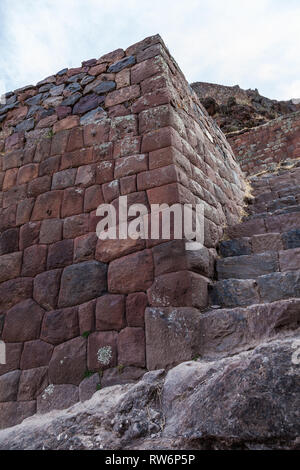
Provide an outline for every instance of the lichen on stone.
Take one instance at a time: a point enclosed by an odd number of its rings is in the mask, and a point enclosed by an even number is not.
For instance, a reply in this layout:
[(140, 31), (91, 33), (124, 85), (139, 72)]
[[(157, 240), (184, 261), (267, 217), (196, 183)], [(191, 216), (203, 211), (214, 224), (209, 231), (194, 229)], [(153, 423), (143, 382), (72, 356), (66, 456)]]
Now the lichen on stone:
[(111, 346), (105, 346), (101, 348), (100, 348), (97, 353), (97, 359), (100, 364), (105, 365), (109, 365), (110, 362), (112, 357), (112, 350)]

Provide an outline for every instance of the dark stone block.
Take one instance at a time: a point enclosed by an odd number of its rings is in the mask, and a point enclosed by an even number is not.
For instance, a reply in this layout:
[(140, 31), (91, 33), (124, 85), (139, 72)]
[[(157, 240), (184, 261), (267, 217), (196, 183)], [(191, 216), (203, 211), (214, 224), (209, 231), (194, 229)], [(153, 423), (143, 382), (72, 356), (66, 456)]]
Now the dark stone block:
[(295, 248), (300, 247), (300, 229), (295, 229), (291, 230), (282, 234), (282, 237), (285, 250), (286, 249), (291, 249)]
[(133, 65), (137, 62), (136, 61), (134, 56), (130, 56), (123, 59), (122, 59), (114, 64), (111, 65), (108, 69), (108, 73), (115, 73), (119, 72), (125, 68), (129, 66)]
[(259, 303), (259, 297), (256, 286), (256, 282), (253, 280), (249, 280), (229, 279), (227, 280), (220, 281), (211, 287), (210, 292), (210, 299), (212, 304), (218, 305), (226, 307), (232, 307), (245, 306), (257, 303)]
[(246, 238), (234, 239), (226, 241), (221, 241), (220, 244), (219, 248), (221, 256), (226, 257), (238, 256), (245, 255), (249, 255), (252, 253), (251, 246), (251, 240), (252, 239), (244, 237)]

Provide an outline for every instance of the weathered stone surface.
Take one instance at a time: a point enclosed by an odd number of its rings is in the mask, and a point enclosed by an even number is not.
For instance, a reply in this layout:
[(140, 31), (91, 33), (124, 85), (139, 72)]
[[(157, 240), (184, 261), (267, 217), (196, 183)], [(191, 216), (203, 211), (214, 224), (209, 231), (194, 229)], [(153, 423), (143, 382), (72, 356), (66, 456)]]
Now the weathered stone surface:
[(126, 301), (126, 317), (127, 323), (129, 327), (144, 327), (144, 322), (145, 310), (148, 304), (148, 299), (146, 294), (142, 292), (133, 293), (128, 295)]
[(281, 237), (281, 235), (277, 233), (267, 233), (269, 234), (265, 234), (257, 235), (253, 236), (251, 240), (253, 251), (255, 253), (262, 253), (266, 251), (279, 251), (283, 249), (283, 245)]
[(79, 322), (80, 334), (82, 335), (94, 331), (95, 327), (95, 310), (96, 300), (93, 300), (79, 306), (78, 310)]
[(122, 329), (125, 325), (125, 296), (121, 295), (109, 294), (101, 297), (97, 300), (96, 307), (96, 330), (101, 331), (115, 330), (117, 331)]
[(55, 345), (62, 343), (79, 335), (78, 312), (77, 308), (73, 307), (55, 311), (47, 312), (44, 317), (40, 336), (42, 340)]
[(19, 370), (14, 370), (16, 371), (9, 372), (5, 374), (0, 376), (0, 402), (12, 402), (17, 400), (19, 382), (21, 373)]
[(55, 270), (47, 271), (36, 276), (34, 280), (34, 284), (33, 297), (36, 302), (46, 310), (54, 310), (56, 307), (59, 290), (61, 274), (62, 270), (56, 269)]
[(88, 338), (88, 370), (93, 371), (97, 371), (106, 369), (117, 365), (117, 332), (111, 331), (101, 332), (92, 333)]
[(30, 299), (28, 299), (11, 308), (6, 314), (2, 337), (5, 342), (17, 342), (28, 341), (36, 339), (39, 337), (40, 329), (44, 313), (44, 311), (37, 303)]
[(26, 401), (24, 402), (14, 402), (0, 403), (0, 429), (7, 428), (14, 426), (22, 422), (26, 418), (32, 415), (36, 412), (36, 401)]
[(61, 281), (61, 287), (58, 304), (61, 307), (71, 306), (83, 303), (99, 296), (105, 292), (107, 288), (106, 276), (107, 268), (105, 264), (95, 261), (88, 261), (70, 266), (64, 269)]
[(22, 252), (17, 252), (15, 253), (6, 254), (1, 256), (0, 257), (0, 282), (4, 282), (14, 278), (16, 278), (20, 275), (22, 259)]
[(143, 291), (152, 285), (153, 277), (153, 263), (151, 250), (144, 250), (137, 253), (131, 254), (117, 260), (112, 261), (109, 265), (108, 274), (108, 287), (110, 292), (115, 293), (130, 293), (138, 291)]
[(52, 355), (53, 350), (53, 346), (43, 341), (39, 340), (35, 340), (33, 341), (29, 341), (24, 343), (20, 365), (20, 370), (33, 369), (38, 368), (44, 366), (48, 366)]
[(285, 250), (286, 249), (290, 249), (300, 247), (300, 229), (293, 229), (291, 230), (283, 233), (282, 236), (283, 241)]
[[(249, 305), (256, 303), (259, 303), (259, 295), (256, 286), (256, 282), (253, 280), (227, 279), (229, 280), (217, 281), (211, 288), (210, 292), (210, 296), (212, 305), (220, 305), (226, 307), (233, 307)], [(277, 273), (266, 276), (276, 276)], [(265, 277), (263, 275), (261, 279)]]
[[(165, 379), (163, 370), (147, 373), (138, 383), (108, 388), (97, 392), (89, 403), (77, 404), (73, 409), (45, 416), (42, 423), (39, 415), (20, 426), (0, 432), (0, 449), (40, 449), (44, 448), (57, 449), (99, 449), (99, 436), (105, 449), (175, 449), (179, 450), (190, 449), (223, 449), (296, 449), (299, 430), (298, 420), (295, 411), (299, 408), (297, 348), (299, 348), (299, 338), (295, 337), (265, 343), (253, 350), (220, 360), (205, 362), (186, 362), (169, 371)], [(74, 435), (65, 440), (57, 440), (57, 435), (62, 432), (69, 434), (71, 427)], [(127, 419), (128, 426), (120, 433), (120, 424)], [(156, 391), (162, 389), (162, 401), (157, 400)], [(107, 418), (99, 423), (99, 415)], [(141, 428), (137, 433), (137, 422)]]
[(134, 253), (141, 250), (145, 248), (146, 245), (145, 240), (139, 239), (135, 240), (129, 237), (125, 239), (108, 239), (104, 240), (98, 239), (96, 247), (96, 252), (95, 256), (97, 260), (106, 263), (112, 261), (117, 258)]
[(64, 343), (55, 347), (53, 353), (49, 366), (49, 382), (55, 384), (68, 384), (79, 385), (82, 380), (83, 380), (87, 362), (87, 340), (81, 337), (78, 337)]
[(123, 329), (118, 336), (117, 344), (118, 346), (118, 362), (123, 366), (128, 366), (145, 367), (145, 333), (143, 328), (136, 328), (128, 327)]
[(134, 65), (136, 62), (136, 60), (134, 56), (128, 56), (130, 57), (126, 57), (115, 63), (111, 65), (108, 69), (108, 73), (115, 73), (119, 72), (125, 68)]
[(261, 299), (266, 302), (271, 302), (282, 299), (298, 297), (300, 296), (300, 271), (290, 271), (292, 272), (275, 273), (263, 276), (258, 279), (258, 286), (260, 294)]
[(54, 385), (50, 384), (37, 399), (37, 411), (40, 415), (48, 412), (51, 410), (59, 410), (70, 407), (74, 404), (79, 401), (79, 394), (78, 387), (73, 385)]
[(263, 253), (251, 255), (247, 255), (218, 259), (216, 267), (218, 275), (218, 279), (253, 279), (272, 272), (278, 271), (279, 269), (278, 257), (276, 253), (266, 252), (268, 253)]
[(51, 270), (51, 269), (63, 267), (72, 264), (73, 260), (73, 248), (74, 242), (70, 238), (65, 240), (59, 241), (49, 246), (48, 252), (47, 263), (47, 269)]
[[(244, 255), (249, 255), (252, 253), (251, 246), (251, 239), (249, 238), (242, 238), (240, 239), (234, 239), (226, 241), (221, 241), (219, 246), (220, 250), (220, 254), (224, 257), (230, 257)], [(255, 238), (254, 236), (252, 240)]]
[(88, 400), (96, 393), (97, 389), (97, 388), (100, 384), (100, 379), (99, 374), (95, 373), (81, 381), (80, 385), (79, 386), (79, 397), (81, 402)]
[(300, 268), (300, 248), (295, 248), (293, 249), (281, 251), (279, 253), (279, 257), (280, 271), (288, 271), (299, 270)]
[(32, 369), (23, 371), (22, 372), (20, 379), (19, 389), (18, 394), (18, 401), (26, 401), (35, 400), (40, 393), (48, 386), (48, 367), (40, 367)]

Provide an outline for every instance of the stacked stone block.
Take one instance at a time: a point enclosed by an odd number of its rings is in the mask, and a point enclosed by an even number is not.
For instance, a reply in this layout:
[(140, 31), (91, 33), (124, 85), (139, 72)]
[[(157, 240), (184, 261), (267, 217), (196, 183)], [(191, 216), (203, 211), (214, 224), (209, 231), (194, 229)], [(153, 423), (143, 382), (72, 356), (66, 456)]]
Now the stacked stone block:
[(275, 119), (263, 125), (247, 130), (227, 135), (227, 138), (240, 164), (241, 168), (247, 175), (251, 175), (266, 171), (271, 171), (275, 169), (283, 163), (295, 160), (300, 158), (300, 111)]
[[(7, 365), (0, 365), (0, 427), (6, 427), (18, 423), (33, 413), (68, 407), (77, 401), (89, 398), (99, 387), (136, 380), (153, 364), (145, 335), (145, 309), (149, 306), (159, 311), (170, 310), (176, 315), (176, 307), (192, 306), (200, 310), (207, 305), (207, 286), (212, 276), (216, 246), (226, 226), (237, 222), (243, 198), (243, 180), (230, 148), (223, 135), (204, 110), (159, 36), (153, 36), (124, 50), (119, 49), (100, 58), (84, 62), (78, 69), (65, 69), (39, 83), (8, 94), (6, 105), (0, 107), (0, 186), (0, 336), (7, 346)], [(102, 203), (111, 203), (117, 206), (120, 195), (128, 195), (128, 204), (141, 203), (148, 207), (155, 203), (203, 203), (205, 207), (205, 242), (202, 250), (187, 253), (184, 240), (99, 240), (95, 229), (100, 220), (95, 210)], [(166, 342), (167, 349), (175, 346)]]

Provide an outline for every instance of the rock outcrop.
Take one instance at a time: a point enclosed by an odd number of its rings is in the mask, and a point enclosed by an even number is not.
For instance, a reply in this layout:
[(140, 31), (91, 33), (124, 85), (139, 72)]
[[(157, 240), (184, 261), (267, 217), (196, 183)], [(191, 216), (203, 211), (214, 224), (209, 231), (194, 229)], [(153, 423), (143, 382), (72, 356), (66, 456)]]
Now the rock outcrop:
[(58, 450), (77, 449), (202, 449), (300, 449), (299, 431), (300, 387), (299, 365), (300, 361), (300, 335), (294, 335), (264, 343), (252, 350), (219, 360), (185, 362), (167, 372), (162, 370), (147, 373), (137, 384), (118, 385), (96, 392), (92, 399), (64, 411), (53, 411), (46, 415), (29, 418), (16, 427), (0, 431), (0, 449), (54, 449)]
[(278, 117), (295, 112), (300, 109), (300, 106), (297, 100), (282, 101), (272, 100), (261, 95), (257, 89), (253, 90), (243, 90), (238, 85), (234, 86), (226, 86), (202, 82), (196, 82), (191, 85), (197, 94), (201, 102), (209, 113), (216, 121), (225, 134), (244, 129), (258, 126), (263, 124)]

